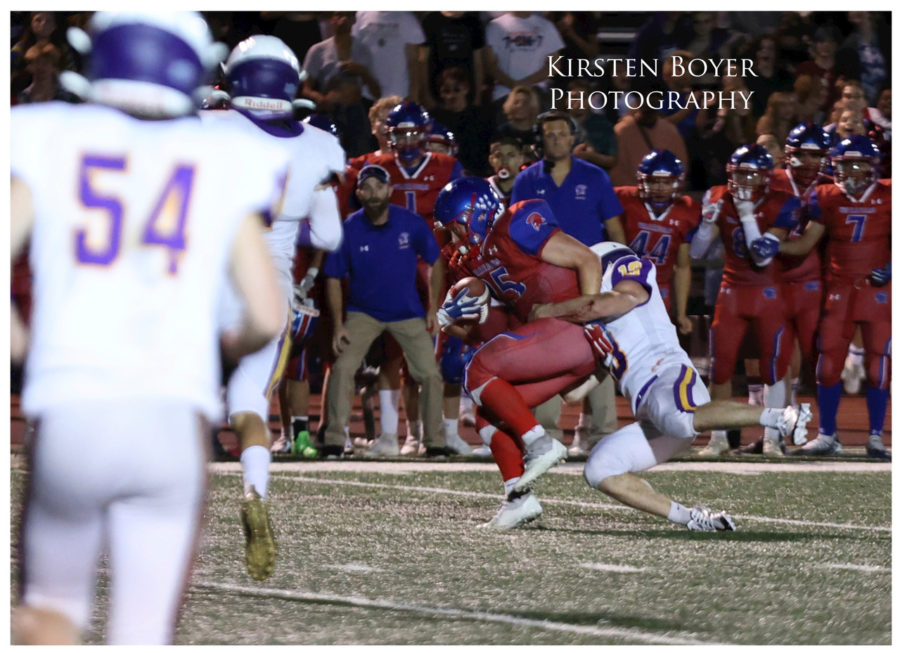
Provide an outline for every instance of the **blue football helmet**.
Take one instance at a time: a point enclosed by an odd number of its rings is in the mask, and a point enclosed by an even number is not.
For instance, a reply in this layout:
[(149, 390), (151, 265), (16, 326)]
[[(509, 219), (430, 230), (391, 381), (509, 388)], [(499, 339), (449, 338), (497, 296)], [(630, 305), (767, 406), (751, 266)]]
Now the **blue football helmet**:
[(293, 109), (292, 101), (306, 75), (293, 51), (279, 38), (267, 35), (254, 35), (240, 42), (232, 51), (223, 67), (225, 74), (231, 85), (231, 103), (234, 108), (251, 112), (254, 116), (263, 120), (292, 117)]
[(643, 158), (637, 169), (638, 188), (641, 199), (649, 203), (656, 212), (660, 212), (670, 205), (679, 195), (684, 182), (684, 167), (681, 161), (669, 150), (654, 149)]
[(60, 83), (68, 90), (94, 103), (114, 106), (134, 115), (147, 118), (172, 118), (193, 112), (208, 93), (207, 81), (210, 73), (228, 51), (226, 45), (214, 42), (204, 18), (197, 12), (102, 11), (93, 14), (86, 32), (78, 28), (70, 28), (67, 33), (69, 44), (82, 55), (90, 54), (85, 76), (67, 70), (60, 75)]
[(431, 118), (427, 111), (414, 102), (405, 100), (392, 109), (385, 120), (390, 145), (398, 158), (403, 165), (410, 165), (423, 154), (425, 147), (425, 140), (432, 123)]
[(856, 134), (843, 139), (834, 147), (830, 154), (830, 158), (834, 169), (835, 183), (846, 194), (853, 197), (859, 196), (872, 184), (878, 180), (881, 154), (880, 150), (866, 135)]
[(339, 128), (327, 115), (319, 113), (312, 113), (301, 121), (304, 123), (309, 124), (331, 134), (340, 141), (341, 136), (341, 132)]
[(455, 157), (458, 153), (459, 149), (454, 133), (444, 125), (436, 121), (432, 121), (430, 130), (426, 138), (426, 148), (431, 151), (441, 152)]
[(476, 177), (462, 177), (447, 184), (439, 193), (434, 206), (434, 216), (436, 224), (447, 228), (461, 238), (467, 238), (472, 245), (481, 245), (495, 222), (504, 213), (505, 208), (501, 198), (495, 189), (486, 180)]
[(819, 125), (812, 123), (801, 123), (793, 128), (786, 139), (785, 146), (786, 163), (791, 172), (791, 176), (802, 185), (807, 186), (813, 183), (820, 174), (825, 172), (827, 165), (827, 156), (832, 144), (832, 136)]
[(726, 167), (728, 178), (728, 187), (734, 199), (739, 200), (756, 202), (763, 198), (768, 191), (771, 176), (774, 169), (774, 160), (770, 153), (763, 147), (757, 144), (746, 144), (737, 148), (731, 156)]

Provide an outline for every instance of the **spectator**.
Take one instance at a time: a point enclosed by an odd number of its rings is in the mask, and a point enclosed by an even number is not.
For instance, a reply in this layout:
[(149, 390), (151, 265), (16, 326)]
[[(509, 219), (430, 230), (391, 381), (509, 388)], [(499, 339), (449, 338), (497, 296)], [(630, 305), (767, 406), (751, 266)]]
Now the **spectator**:
[(306, 55), (311, 47), (323, 40), (323, 36), (320, 25), (320, 12), (261, 12), (263, 19), (276, 19), (271, 29), (271, 34), (283, 40), (301, 61), (305, 60)]
[[(349, 216), (344, 225), (344, 240), (339, 250), (328, 256), (325, 266), (327, 302), (334, 321), (332, 346), (337, 358), (332, 370), (326, 409), (327, 423), (323, 456), (342, 456), (345, 426), (348, 419), (355, 372), (373, 341), (385, 331), (393, 335), (403, 350), (412, 376), (422, 387), (425, 456), (445, 456), (441, 424), (442, 379), (435, 359), (430, 331), (434, 326), (444, 274), (444, 268), (437, 243), (426, 222), (419, 216), (389, 202), (392, 191), (389, 172), (379, 165), (368, 165), (360, 171), (356, 193), (363, 208)], [(417, 261), (419, 256), (431, 266), (428, 307), (423, 306), (416, 289)], [(374, 445), (380, 455), (400, 455), (397, 434), (382, 433)], [(347, 317), (343, 318), (341, 281), (348, 278)]]
[(839, 52), (840, 58), (846, 56), (850, 61), (850, 74), (861, 81), (867, 100), (875, 100), (880, 85), (889, 79), (889, 61), (885, 55), (890, 45), (890, 29), (885, 29), (883, 34), (879, 34), (880, 20), (877, 25), (872, 13), (867, 11), (850, 11), (847, 16), (850, 23), (854, 26), (853, 30), (843, 43)]
[(59, 49), (51, 42), (31, 46), (25, 53), (26, 70), (31, 76), (31, 84), (19, 93), (16, 103), (23, 104), (56, 100), (72, 102), (78, 102), (79, 98), (61, 87), (59, 81), (61, 55)]
[(831, 106), (838, 97), (838, 93), (835, 86), (837, 79), (834, 69), (837, 44), (840, 36), (836, 29), (828, 24), (820, 27), (815, 31), (810, 51), (812, 58), (798, 65), (795, 71), (797, 75), (810, 75), (823, 80), (826, 88), (826, 97), (825, 102), (826, 106)]
[(497, 126), (494, 138), (508, 136), (518, 138), (526, 147), (526, 159), (530, 162), (537, 159), (532, 149), (535, 143), (535, 135), (533, 129), (534, 123), (540, 111), (540, 103), (537, 93), (529, 86), (516, 86), (507, 96), (502, 107), (506, 120)]
[(440, 103), (432, 112), (434, 118), (445, 125), (455, 134), (459, 147), (458, 159), (468, 175), (485, 176), (489, 171), (485, 144), (489, 141), (493, 128), (491, 116), (488, 109), (471, 105), (469, 99), (472, 95), (470, 91), (469, 79), (463, 69), (458, 67), (451, 67), (443, 70), (438, 79)]
[(78, 70), (78, 62), (72, 49), (68, 46), (56, 12), (38, 11), (30, 14), (28, 23), (20, 39), (11, 47), (11, 85), (14, 96), (30, 83), (30, 73), (26, 70), (27, 62), (25, 55), (34, 45), (43, 46), (50, 44), (55, 46), (59, 54), (58, 70)]
[(485, 44), (484, 29), (476, 12), (443, 11), (427, 13), (421, 22), (425, 35), (425, 42), (419, 49), (419, 63), (425, 67), (424, 79), (430, 80), (422, 86), (425, 93), (423, 100), (430, 106), (436, 106), (436, 98), (440, 97), (440, 77), (444, 70), (451, 68), (458, 68), (464, 71), (469, 89), (467, 102), (479, 107), (482, 103), (484, 76), (484, 48)]
[[(693, 57), (691, 51), (677, 50), (667, 57), (662, 68), (662, 78), (667, 87), (667, 92), (665, 96), (667, 103), (660, 111), (662, 119), (677, 126), (679, 132), (686, 141), (691, 138), (698, 120), (704, 120), (705, 116), (698, 108), (691, 106), (679, 107), (687, 103), (688, 98), (695, 96), (694, 86), (700, 78), (686, 74), (674, 75), (674, 57), (679, 57), (686, 68)], [(678, 93), (677, 102), (671, 102), (669, 92)]]
[(555, 26), (538, 13), (526, 12), (508, 12), (496, 18), (489, 23), (486, 30), (487, 56), (487, 70), (494, 81), (493, 100), (496, 108), (515, 86), (532, 86), (544, 89), (549, 75), (548, 58), (558, 54), (564, 44)]
[(770, 95), (765, 114), (757, 121), (756, 135), (767, 133), (773, 134), (780, 142), (784, 142), (788, 134), (796, 123), (796, 97), (791, 93), (777, 92)]
[[(680, 48), (693, 53), (693, 57), (718, 60), (729, 56), (731, 35), (728, 30), (715, 26), (715, 13), (702, 11), (690, 13), (690, 20), (685, 29), (679, 32), (681, 36), (679, 43)], [(694, 78), (694, 86), (709, 87), (715, 86), (717, 82), (715, 75), (710, 72), (708, 74)]]
[(426, 40), (419, 21), (412, 12), (398, 11), (361, 11), (356, 13), (356, 21), (352, 29), (354, 40), (360, 41), (372, 54), (372, 64), (370, 68), (381, 88), (381, 94), (397, 95), (418, 101), (421, 96), (419, 69), (417, 62), (417, 48)]
[(608, 175), (614, 187), (633, 184), (634, 173), (644, 156), (654, 149), (666, 149), (672, 151), (683, 163), (688, 161), (687, 150), (683, 139), (674, 125), (659, 118), (657, 112), (645, 104), (622, 118), (614, 127), (619, 149), (617, 162)]
[(680, 16), (679, 11), (655, 12), (652, 17), (640, 27), (628, 50), (628, 57), (633, 59), (654, 60), (661, 60), (677, 48), (676, 43), (679, 37), (677, 27)]
[[(560, 12), (548, 12), (547, 19), (554, 23), (565, 45), (559, 54), (566, 60), (583, 58), (593, 60), (600, 54), (599, 33), (599, 23), (595, 12), (587, 11), (564, 11)], [(555, 88), (565, 88), (565, 79), (551, 79), (550, 85)]]
[(781, 144), (773, 134), (768, 133), (759, 135), (755, 143), (760, 145), (766, 149), (772, 157), (775, 164), (776, 172), (782, 169), (785, 155)]
[(794, 82), (794, 92), (797, 98), (797, 114), (796, 119), (798, 123), (803, 122), (817, 124), (825, 122), (824, 108), (826, 97), (826, 90), (823, 79), (810, 75), (799, 75)]
[[(575, 146), (572, 152), (575, 156), (607, 170), (611, 169), (616, 164), (618, 148), (613, 126), (604, 113), (593, 112), (589, 109), (589, 105), (586, 100), (584, 103), (570, 103), (569, 113), (575, 120), (582, 135), (582, 141)], [(574, 78), (569, 81), (568, 90), (573, 93), (583, 93), (585, 98), (591, 93), (593, 87), (588, 80)]]
[[(752, 113), (755, 118), (761, 117), (765, 111), (769, 96), (774, 92), (790, 90), (793, 78), (783, 67), (778, 57), (775, 37), (769, 33), (756, 38), (751, 55), (754, 60), (754, 71), (756, 75), (743, 78), (743, 82), (747, 89), (754, 93), (751, 97), (752, 107)], [(747, 142), (746, 138), (739, 143)]]
[[(752, 108), (747, 108), (741, 105), (730, 107), (720, 107), (716, 114), (717, 119), (722, 121), (721, 129), (731, 147), (731, 151), (739, 145), (753, 140), (756, 134), (755, 130), (757, 121), (753, 114)], [(726, 75), (722, 77), (723, 93), (732, 93), (735, 98), (737, 93), (742, 91), (746, 93), (749, 89), (745, 84), (748, 78)]]

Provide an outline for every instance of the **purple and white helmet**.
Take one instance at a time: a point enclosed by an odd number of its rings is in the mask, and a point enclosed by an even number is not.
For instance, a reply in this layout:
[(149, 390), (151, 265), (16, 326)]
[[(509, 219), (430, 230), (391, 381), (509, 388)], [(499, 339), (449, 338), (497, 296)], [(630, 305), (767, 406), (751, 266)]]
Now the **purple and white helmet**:
[(254, 35), (239, 43), (232, 51), (224, 65), (224, 71), (231, 85), (231, 106), (237, 109), (248, 111), (260, 119), (291, 117), (293, 110), (292, 102), (301, 82), (307, 77), (292, 50), (279, 38), (267, 35)]
[(97, 12), (91, 18), (87, 33), (79, 28), (70, 28), (67, 34), (70, 43), (80, 54), (90, 54), (86, 78), (68, 70), (60, 76), (61, 85), (94, 103), (114, 106), (141, 117), (164, 118), (175, 117), (193, 112), (206, 92), (208, 75), (227, 53), (227, 47), (214, 41), (204, 18), (197, 12), (122, 11), (118, 12)]

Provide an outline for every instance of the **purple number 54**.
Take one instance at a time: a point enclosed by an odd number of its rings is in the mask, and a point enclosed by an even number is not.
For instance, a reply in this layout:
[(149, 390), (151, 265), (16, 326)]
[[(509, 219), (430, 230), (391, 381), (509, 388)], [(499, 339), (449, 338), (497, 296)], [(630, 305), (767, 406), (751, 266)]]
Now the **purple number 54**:
[[(92, 184), (94, 177), (103, 172), (125, 173), (125, 157), (83, 156), (79, 178), (79, 197), (85, 207), (102, 211), (109, 217), (108, 238), (100, 245), (89, 242), (86, 229), (78, 229), (75, 233), (75, 258), (81, 263), (107, 266), (113, 264), (120, 252), (125, 211), (122, 202), (115, 196), (101, 194)], [(175, 167), (163, 188), (146, 223), (140, 243), (165, 247), (168, 254), (167, 270), (169, 274), (176, 274), (180, 254), (187, 248), (185, 233), (189, 203), (195, 170), (193, 166), (181, 164)]]

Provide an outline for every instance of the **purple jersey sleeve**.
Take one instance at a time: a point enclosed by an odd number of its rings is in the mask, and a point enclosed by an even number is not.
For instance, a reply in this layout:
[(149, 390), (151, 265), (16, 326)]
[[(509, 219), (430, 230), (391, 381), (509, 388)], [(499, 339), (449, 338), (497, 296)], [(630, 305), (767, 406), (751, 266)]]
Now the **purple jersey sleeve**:
[(530, 255), (537, 255), (551, 235), (560, 228), (548, 203), (542, 200), (533, 200), (519, 206), (509, 224), (509, 233), (511, 238), (521, 250)]

